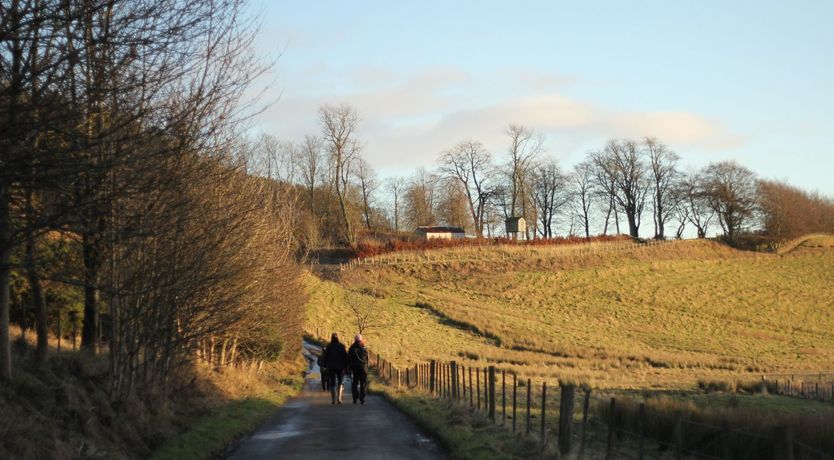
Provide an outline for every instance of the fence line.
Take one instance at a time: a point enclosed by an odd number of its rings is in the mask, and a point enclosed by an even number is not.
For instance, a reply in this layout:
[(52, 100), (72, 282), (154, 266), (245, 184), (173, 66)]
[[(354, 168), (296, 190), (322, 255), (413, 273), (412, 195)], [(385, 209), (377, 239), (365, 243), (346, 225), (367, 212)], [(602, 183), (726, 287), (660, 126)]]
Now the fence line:
[[(588, 426), (594, 423), (607, 433), (605, 441), (605, 459), (611, 459), (619, 448), (631, 453), (636, 449), (638, 459), (644, 460), (647, 450), (644, 443), (651, 441), (660, 448), (672, 451), (676, 460), (685, 457), (716, 459), (734, 458), (744, 450), (746, 458), (771, 458), (775, 460), (802, 459), (834, 460), (834, 456), (794, 439), (788, 427), (777, 427), (767, 433), (758, 433), (732, 428), (727, 424), (720, 426), (687, 419), (680, 411), (673, 416), (646, 408), (645, 403), (639, 403), (636, 414), (628, 404), (624, 405), (612, 397), (607, 404), (592, 408), (590, 402), (592, 389), (560, 381), (551, 397), (547, 380), (538, 383), (529, 378), (520, 380), (516, 373), (490, 366), (481, 368), (461, 365), (454, 361), (431, 360), (400, 369), (373, 350), (369, 350), (369, 365), (383, 382), (391, 386), (419, 392), (427, 396), (461, 405), (514, 433), (521, 431), (526, 437), (536, 439), (542, 448), (547, 447), (554, 431), (556, 435), (554, 447), (564, 456), (571, 452), (578, 452), (576, 459), (583, 459), (589, 443)], [(572, 446), (576, 394), (581, 393), (583, 402), (578, 446)], [(507, 373), (512, 376), (512, 395), (508, 401)], [(552, 428), (547, 417), (550, 412), (557, 421), (556, 430)], [(653, 432), (647, 429), (647, 419), (664, 424), (652, 426)], [(636, 420), (636, 429), (629, 429), (628, 423)], [(533, 419), (538, 419), (539, 429), (534, 429)], [(520, 415), (523, 426), (516, 425)], [(670, 425), (672, 429), (671, 437), (667, 432)], [(627, 445), (628, 440), (638, 445)], [(535, 395), (534, 388), (541, 388)]]
[(795, 373), (771, 374), (762, 376), (762, 383), (767, 390), (774, 394), (799, 398), (834, 402), (834, 373), (827, 371), (826, 372), (804, 373)]

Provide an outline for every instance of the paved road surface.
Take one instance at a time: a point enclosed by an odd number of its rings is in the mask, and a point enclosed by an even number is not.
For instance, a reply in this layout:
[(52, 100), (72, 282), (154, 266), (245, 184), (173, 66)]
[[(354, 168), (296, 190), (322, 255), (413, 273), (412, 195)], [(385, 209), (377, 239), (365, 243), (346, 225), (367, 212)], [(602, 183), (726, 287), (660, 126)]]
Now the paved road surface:
[[(342, 405), (331, 405), (329, 393), (322, 392), (318, 375), (318, 369), (309, 351), (307, 355), (310, 362), (310, 372), (315, 374), (305, 382), (305, 388), (301, 394), (287, 403), (234, 451), (229, 458), (234, 460), (253, 459), (317, 459), (340, 460), (369, 459), (397, 460), (402, 459), (422, 459), (426, 460), (445, 459), (436, 442), (426, 436), (407, 418), (382, 398), (369, 394), (364, 405), (352, 404), (349, 379), (346, 379)], [(306, 345), (308, 350), (313, 350), (312, 346)]]

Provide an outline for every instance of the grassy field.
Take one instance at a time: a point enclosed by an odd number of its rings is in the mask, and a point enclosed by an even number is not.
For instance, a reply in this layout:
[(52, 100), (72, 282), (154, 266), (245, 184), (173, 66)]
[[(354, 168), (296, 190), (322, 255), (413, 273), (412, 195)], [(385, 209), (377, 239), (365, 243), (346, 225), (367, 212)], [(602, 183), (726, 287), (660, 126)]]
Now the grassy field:
[(434, 262), (380, 266), (362, 266), (341, 273), (339, 281), (323, 281), (311, 275), (307, 282), (312, 295), (308, 315), (308, 330), (356, 332), (353, 310), (371, 314), (372, 323), (365, 334), (370, 346), (399, 366), (429, 359), (456, 360), (465, 365), (492, 365), (538, 379), (568, 379), (608, 389), (693, 389), (698, 380), (748, 380), (770, 373), (834, 370), (834, 238), (821, 236), (804, 240), (783, 255), (740, 252), (711, 241), (681, 241), (653, 247), (606, 251), (604, 244), (580, 252), (548, 247), (513, 247), (443, 250), (433, 253)]

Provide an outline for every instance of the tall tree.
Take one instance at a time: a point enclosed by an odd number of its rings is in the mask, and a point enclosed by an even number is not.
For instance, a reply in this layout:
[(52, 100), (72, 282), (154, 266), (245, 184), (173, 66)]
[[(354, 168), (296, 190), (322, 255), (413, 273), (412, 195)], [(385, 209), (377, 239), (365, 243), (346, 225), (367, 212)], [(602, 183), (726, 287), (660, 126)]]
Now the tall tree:
[(678, 202), (678, 195), (674, 193), (678, 176), (677, 165), (679, 158), (677, 154), (655, 138), (646, 137), (643, 142), (648, 153), (651, 175), (653, 207), (654, 235), (655, 239), (664, 239), (665, 226), (673, 214)]
[(633, 237), (638, 237), (641, 218), (644, 207), (649, 186), (647, 180), (648, 173), (646, 165), (642, 157), (639, 145), (635, 140), (610, 140), (603, 151), (594, 153), (591, 157), (600, 178), (600, 185), (606, 187), (616, 205), (625, 213), (629, 226), (629, 234)]
[(708, 203), (717, 216), (725, 237), (730, 241), (734, 241), (747, 222), (753, 217), (757, 202), (755, 174), (749, 169), (733, 161), (722, 161), (708, 165), (704, 172), (704, 187)]
[(317, 215), (317, 206), (315, 196), (315, 191), (322, 178), (323, 173), (323, 147), (321, 139), (317, 136), (307, 135), (301, 145), (299, 156), (299, 170), (303, 184), (307, 191), (309, 202), (308, 204), (313, 215)]
[(357, 183), (361, 194), (363, 215), (367, 230), (372, 230), (372, 222), (371, 218), (374, 196), (379, 186), (378, 180), (375, 171), (365, 159), (360, 157), (357, 161), (355, 172)]
[(410, 226), (415, 228), (419, 226), (433, 225), (437, 223), (435, 212), (436, 190), (439, 181), (438, 177), (430, 173), (424, 168), (419, 168), (409, 182), (406, 187), (404, 195), (404, 213)]
[(700, 239), (705, 238), (711, 222), (715, 215), (715, 211), (711, 206), (708, 198), (708, 194), (705, 188), (706, 180), (704, 172), (691, 170), (682, 175), (681, 180), (679, 181), (677, 193), (679, 195), (680, 207), (680, 216), (695, 227), (697, 236)]
[(333, 170), (333, 184), (338, 199), (344, 230), (344, 236), (347, 243), (351, 245), (355, 244), (355, 234), (348, 211), (348, 205), (347, 192), (352, 164), (359, 154), (359, 143), (356, 137), (356, 132), (360, 118), (356, 109), (349, 105), (344, 104), (337, 106), (325, 105), (319, 108), (319, 119), (322, 126), (322, 134), (330, 155), (330, 163)]
[(469, 139), (460, 142), (450, 149), (442, 153), (440, 159), (440, 169), (444, 176), (459, 181), (465, 191), (471, 215), (477, 236), (482, 237), (484, 228), (484, 214), (492, 195), (492, 181), (494, 174), (494, 166), (491, 161), (491, 157), (480, 142)]
[(436, 207), (436, 215), (441, 222), (447, 225), (461, 228), (467, 231), (472, 231), (472, 226), (466, 194), (460, 182), (454, 179), (446, 178), (438, 183), (439, 197)]
[(544, 150), (544, 137), (530, 128), (516, 124), (510, 124), (505, 132), (510, 139), (510, 146), (508, 150), (508, 161), (506, 168), (508, 179), (509, 217), (523, 217), (527, 220), (532, 222), (527, 207), (530, 200), (527, 187), (530, 172), (536, 159)]
[(562, 207), (571, 201), (567, 188), (567, 179), (554, 159), (550, 158), (541, 162), (534, 167), (532, 173), (533, 200), (538, 210), (538, 214), (541, 226), (538, 231), (542, 238), (553, 238), (553, 222)]
[(395, 232), (400, 232), (400, 219), (401, 205), (400, 201), (406, 185), (405, 180), (400, 176), (393, 176), (386, 179), (385, 183), (385, 187), (390, 195), (392, 200), (392, 206), (393, 228)]
[(573, 197), (575, 213), (579, 219), (583, 227), (584, 233), (586, 238), (590, 238), (590, 220), (593, 198), (596, 195), (593, 174), (593, 166), (587, 160), (574, 165), (573, 172), (569, 177), (572, 190), (571, 196)]

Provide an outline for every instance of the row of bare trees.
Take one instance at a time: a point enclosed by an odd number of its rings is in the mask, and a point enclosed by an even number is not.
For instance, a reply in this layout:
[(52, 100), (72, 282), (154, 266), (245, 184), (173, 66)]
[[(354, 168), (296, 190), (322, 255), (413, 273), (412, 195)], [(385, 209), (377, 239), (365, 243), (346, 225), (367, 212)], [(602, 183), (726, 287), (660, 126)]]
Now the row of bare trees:
[[(688, 231), (703, 239), (711, 229), (718, 229), (731, 241), (744, 232), (762, 228), (767, 209), (763, 202), (765, 187), (750, 169), (731, 161), (719, 161), (697, 170), (682, 168), (678, 154), (658, 139), (612, 139), (601, 149), (589, 152), (585, 159), (566, 171), (546, 150), (544, 136), (527, 126), (512, 124), (506, 128), (507, 153), (495, 158), (480, 141), (467, 138), (440, 153), (434, 169), (421, 168), (409, 177), (394, 176), (381, 180), (361, 154), (361, 143), (358, 137), (360, 116), (354, 107), (344, 105), (319, 108), (320, 134), (306, 137), (301, 143), (280, 143), (269, 136), (261, 136), (252, 148), (257, 151), (269, 145), (283, 145), (276, 156), (261, 156), (260, 174), (275, 177), (304, 190), (303, 243), (308, 249), (329, 244), (355, 244), (357, 231), (412, 231), (420, 225), (446, 225), (462, 227), (475, 236), (501, 236), (505, 218), (524, 217), (528, 224), (524, 238), (552, 238), (560, 232), (577, 235), (620, 233), (664, 239), (671, 230), (678, 239)], [(643, 221), (651, 216), (651, 233), (647, 232)], [(283, 172), (273, 173), (273, 165), (282, 164)]]
[[(110, 361), (110, 391), (116, 397), (140, 388), (163, 389), (171, 374), (197, 354), (217, 363), (266, 360), (296, 350), (302, 325), (303, 292), (296, 261), (297, 193), (272, 178), (250, 175), (247, 151), (237, 141), (249, 107), (241, 96), (262, 69), (250, 50), (255, 30), (245, 17), (239, 0), (14, 0), (2, 3), (0, 27), (0, 380), (14, 376), (9, 333), (10, 310), (32, 306), (37, 332), (36, 362), (47, 359), (49, 329), (61, 335), (62, 302), (56, 292), (75, 291), (82, 302), (81, 348), (88, 353), (105, 352)], [(26, 281), (11, 285), (12, 277)], [(285, 162), (278, 159), (268, 170)]]

